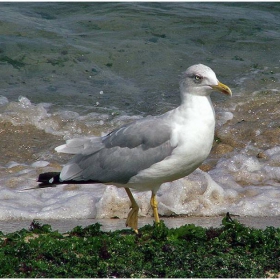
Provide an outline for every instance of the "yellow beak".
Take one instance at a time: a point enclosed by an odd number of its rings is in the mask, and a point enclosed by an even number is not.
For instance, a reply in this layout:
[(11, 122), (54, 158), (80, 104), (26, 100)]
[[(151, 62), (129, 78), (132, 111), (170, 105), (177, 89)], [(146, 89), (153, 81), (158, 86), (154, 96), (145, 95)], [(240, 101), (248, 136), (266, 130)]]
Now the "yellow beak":
[(232, 92), (230, 88), (226, 85), (221, 83), (222, 82), (218, 82), (218, 85), (212, 86), (211, 87), (215, 90), (219, 91), (227, 95), (232, 96)]

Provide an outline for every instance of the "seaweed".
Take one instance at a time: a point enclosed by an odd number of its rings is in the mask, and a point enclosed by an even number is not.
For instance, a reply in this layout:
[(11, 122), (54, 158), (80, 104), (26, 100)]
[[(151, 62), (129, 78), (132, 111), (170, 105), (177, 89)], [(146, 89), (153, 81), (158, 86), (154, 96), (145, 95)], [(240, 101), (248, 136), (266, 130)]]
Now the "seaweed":
[(19, 69), (20, 69), (26, 65), (27, 64), (23, 62), (23, 61), (25, 57), (24, 55), (23, 58), (16, 60), (11, 58), (7, 56), (0, 56), (0, 64), (1, 62), (3, 63), (7, 63), (13, 66), (14, 68)]
[(139, 229), (139, 235), (129, 230), (118, 230), (110, 232), (103, 232), (99, 223), (94, 224), (83, 228), (79, 226), (67, 233), (63, 234), (53, 231), (49, 225), (42, 225), (37, 221), (33, 221), (28, 230), (24, 229), (6, 235), (1, 232), (0, 251), (0, 277), (35, 278), (39, 277), (50, 278), (55, 277), (80, 278), (84, 277), (99, 278), (118, 277), (127, 278), (185, 278), (189, 277), (202, 278), (241, 278), (251, 277), (258, 278), (278, 276), (280, 269), (279, 265), (280, 255), (280, 228), (269, 227), (263, 230), (247, 227), (232, 218), (227, 214), (223, 219), (221, 228), (205, 228), (191, 224), (187, 224), (177, 228), (167, 228), (163, 222), (159, 224), (147, 225)]

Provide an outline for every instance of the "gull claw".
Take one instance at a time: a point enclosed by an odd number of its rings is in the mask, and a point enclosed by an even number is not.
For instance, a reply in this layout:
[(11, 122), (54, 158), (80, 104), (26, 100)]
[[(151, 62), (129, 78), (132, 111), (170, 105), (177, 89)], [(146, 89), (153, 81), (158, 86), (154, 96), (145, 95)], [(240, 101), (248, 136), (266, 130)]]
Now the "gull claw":
[(126, 226), (127, 226), (131, 227), (138, 235), (138, 214), (139, 208), (137, 204), (135, 205), (130, 207), (131, 209), (128, 215), (126, 222)]

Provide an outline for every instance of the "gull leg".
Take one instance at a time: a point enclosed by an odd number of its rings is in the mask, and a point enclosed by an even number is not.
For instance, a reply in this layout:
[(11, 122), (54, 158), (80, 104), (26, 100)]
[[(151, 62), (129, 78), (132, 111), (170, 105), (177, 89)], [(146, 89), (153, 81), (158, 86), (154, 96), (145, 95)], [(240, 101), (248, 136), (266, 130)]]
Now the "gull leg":
[(132, 194), (129, 188), (125, 188), (125, 190), (130, 200), (132, 205), (131, 204), (131, 209), (128, 215), (126, 222), (126, 226), (127, 226), (131, 227), (138, 235), (138, 215), (139, 207)]
[(156, 199), (156, 195), (152, 192), (151, 201), (150, 199), (151, 208), (152, 206), (155, 222), (158, 224), (160, 222), (158, 212), (158, 204)]

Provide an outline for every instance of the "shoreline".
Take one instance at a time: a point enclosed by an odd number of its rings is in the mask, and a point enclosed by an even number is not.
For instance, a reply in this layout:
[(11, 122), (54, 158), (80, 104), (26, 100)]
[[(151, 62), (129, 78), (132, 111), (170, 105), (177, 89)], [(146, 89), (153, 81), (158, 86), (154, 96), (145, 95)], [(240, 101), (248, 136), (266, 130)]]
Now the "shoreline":
[[(57, 231), (61, 233), (65, 233), (72, 230), (74, 227), (78, 226), (85, 227), (92, 224), (97, 223), (101, 223), (101, 230), (106, 232), (124, 229), (130, 229), (125, 226), (125, 219), (75, 219), (53, 220), (54, 219), (46, 220), (39, 220), (35, 219), (41, 224), (47, 224), (51, 226), (53, 231)], [(225, 216), (218, 216), (216, 217), (165, 217), (161, 218), (165, 224), (169, 228), (176, 228), (186, 224), (192, 224), (203, 227), (208, 228), (212, 227), (217, 228), (222, 225), (222, 220)], [(232, 219), (238, 221), (248, 227), (259, 229), (264, 229), (267, 227), (271, 227), (280, 228), (280, 216), (260, 217), (254, 217), (250, 216), (242, 217), (231, 215)], [(10, 233), (24, 229), (29, 229), (32, 220), (8, 220), (4, 221), (0, 221), (0, 230), (5, 234)], [(151, 217), (144, 217), (140, 218), (138, 223), (140, 228), (147, 224), (153, 224), (154, 219)]]

